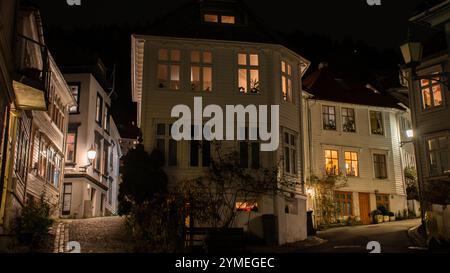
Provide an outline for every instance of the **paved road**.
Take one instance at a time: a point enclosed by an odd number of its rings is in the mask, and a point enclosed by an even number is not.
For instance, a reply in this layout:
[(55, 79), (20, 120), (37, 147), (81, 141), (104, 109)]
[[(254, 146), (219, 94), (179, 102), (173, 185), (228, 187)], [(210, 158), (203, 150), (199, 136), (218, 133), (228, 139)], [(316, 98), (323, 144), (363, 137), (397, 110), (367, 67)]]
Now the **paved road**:
[(407, 233), (409, 228), (416, 226), (420, 223), (420, 219), (414, 219), (412, 220), (408, 220), (391, 222), (373, 225), (355, 226), (334, 228), (324, 231), (318, 232), (317, 236), (328, 241), (327, 243), (313, 247), (300, 249), (296, 252), (343, 253), (350, 253), (369, 252), (366, 248), (367, 243), (370, 241), (377, 241), (381, 244), (381, 253), (406, 253), (421, 252), (424, 250), (408, 248), (414, 246)]
[(116, 216), (104, 217), (84, 219), (74, 220), (65, 220), (64, 222), (68, 224), (69, 228), (69, 241), (76, 241), (80, 243), (81, 253), (111, 253), (130, 252), (130, 241), (126, 233), (124, 225), (124, 218)]

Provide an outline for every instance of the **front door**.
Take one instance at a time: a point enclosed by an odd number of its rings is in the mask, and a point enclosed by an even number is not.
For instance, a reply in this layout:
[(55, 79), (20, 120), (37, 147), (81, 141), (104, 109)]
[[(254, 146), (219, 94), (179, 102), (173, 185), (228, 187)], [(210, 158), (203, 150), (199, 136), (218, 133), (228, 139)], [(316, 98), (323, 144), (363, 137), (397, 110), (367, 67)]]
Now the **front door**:
[(362, 224), (370, 224), (371, 220), (370, 219), (370, 203), (369, 194), (367, 193), (359, 193), (359, 202), (360, 216)]

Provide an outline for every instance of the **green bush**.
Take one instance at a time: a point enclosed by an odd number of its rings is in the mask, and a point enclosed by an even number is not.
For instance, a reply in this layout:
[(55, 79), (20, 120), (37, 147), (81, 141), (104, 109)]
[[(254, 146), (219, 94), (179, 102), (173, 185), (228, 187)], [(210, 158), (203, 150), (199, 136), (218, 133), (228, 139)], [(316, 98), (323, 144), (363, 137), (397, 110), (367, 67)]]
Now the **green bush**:
[(16, 218), (15, 227), (15, 231), (19, 237), (19, 241), (24, 244), (34, 246), (38, 245), (47, 234), (48, 234), (49, 230), (53, 223), (53, 219), (50, 218), (51, 207), (45, 200), (44, 196), (42, 196), (38, 201), (30, 200), (24, 205), (19, 216)]
[(381, 215), (386, 216), (390, 215), (389, 214), (389, 212), (385, 206), (381, 205), (377, 207), (377, 211), (378, 209), (381, 213)]

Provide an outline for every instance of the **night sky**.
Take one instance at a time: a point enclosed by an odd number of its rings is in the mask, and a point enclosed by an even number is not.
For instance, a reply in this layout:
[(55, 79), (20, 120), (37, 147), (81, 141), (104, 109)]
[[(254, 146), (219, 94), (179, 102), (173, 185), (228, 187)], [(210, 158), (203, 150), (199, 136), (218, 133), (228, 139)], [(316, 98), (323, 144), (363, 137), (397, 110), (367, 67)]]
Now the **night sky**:
[[(278, 0), (274, 1), (264, 0), (245, 0), (245, 2), (264, 23), (275, 31), (288, 35), (295, 40), (300, 32), (303, 36), (295, 42), (300, 52), (307, 52), (311, 55), (306, 57), (314, 62), (323, 61), (318, 58), (326, 58), (344, 66), (350, 63), (350, 70), (353, 61), (365, 64), (372, 74), (371, 66), (377, 66), (378, 71), (385, 69), (387, 74), (397, 73), (397, 65), (399, 61), (399, 45), (407, 39), (408, 19), (425, 0), (381, 0), (381, 6), (369, 6), (366, 0)], [(55, 32), (55, 28), (61, 33), (79, 32), (69, 38), (75, 41), (79, 39), (86, 47), (92, 42), (92, 49), (97, 51), (108, 66), (118, 63), (118, 91), (119, 99), (113, 102), (112, 109), (114, 120), (123, 126), (121, 132), (135, 119), (135, 107), (131, 100), (129, 33), (115, 33), (114, 29), (125, 26), (132, 31), (135, 24), (146, 25), (181, 5), (191, 0), (164, 1), (144, 0), (81, 0), (81, 6), (69, 6), (65, 0), (29, 0), (39, 6), (43, 20), (45, 35)], [(339, 42), (344, 44), (348, 50), (332, 50), (332, 45), (321, 46), (321, 39), (325, 39), (329, 44)], [(93, 29), (108, 28), (111, 34), (105, 33), (97, 35)], [(84, 29), (92, 31), (86, 36), (80, 35)], [(348, 56), (352, 54), (366, 54), (362, 57)], [(353, 64), (357, 73), (362, 70)], [(308, 39), (309, 35), (322, 38)], [(390, 52), (381, 56), (381, 52)]]

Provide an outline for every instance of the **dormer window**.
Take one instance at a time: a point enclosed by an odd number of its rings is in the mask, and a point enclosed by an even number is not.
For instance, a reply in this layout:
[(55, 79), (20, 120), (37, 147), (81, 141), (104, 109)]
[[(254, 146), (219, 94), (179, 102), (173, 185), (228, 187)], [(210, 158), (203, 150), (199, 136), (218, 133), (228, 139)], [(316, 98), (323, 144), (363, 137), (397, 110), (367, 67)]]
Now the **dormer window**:
[(203, 15), (203, 21), (207, 23), (229, 24), (234, 24), (236, 23), (236, 19), (235, 16), (231, 15), (222, 15), (210, 13), (207, 13)]

